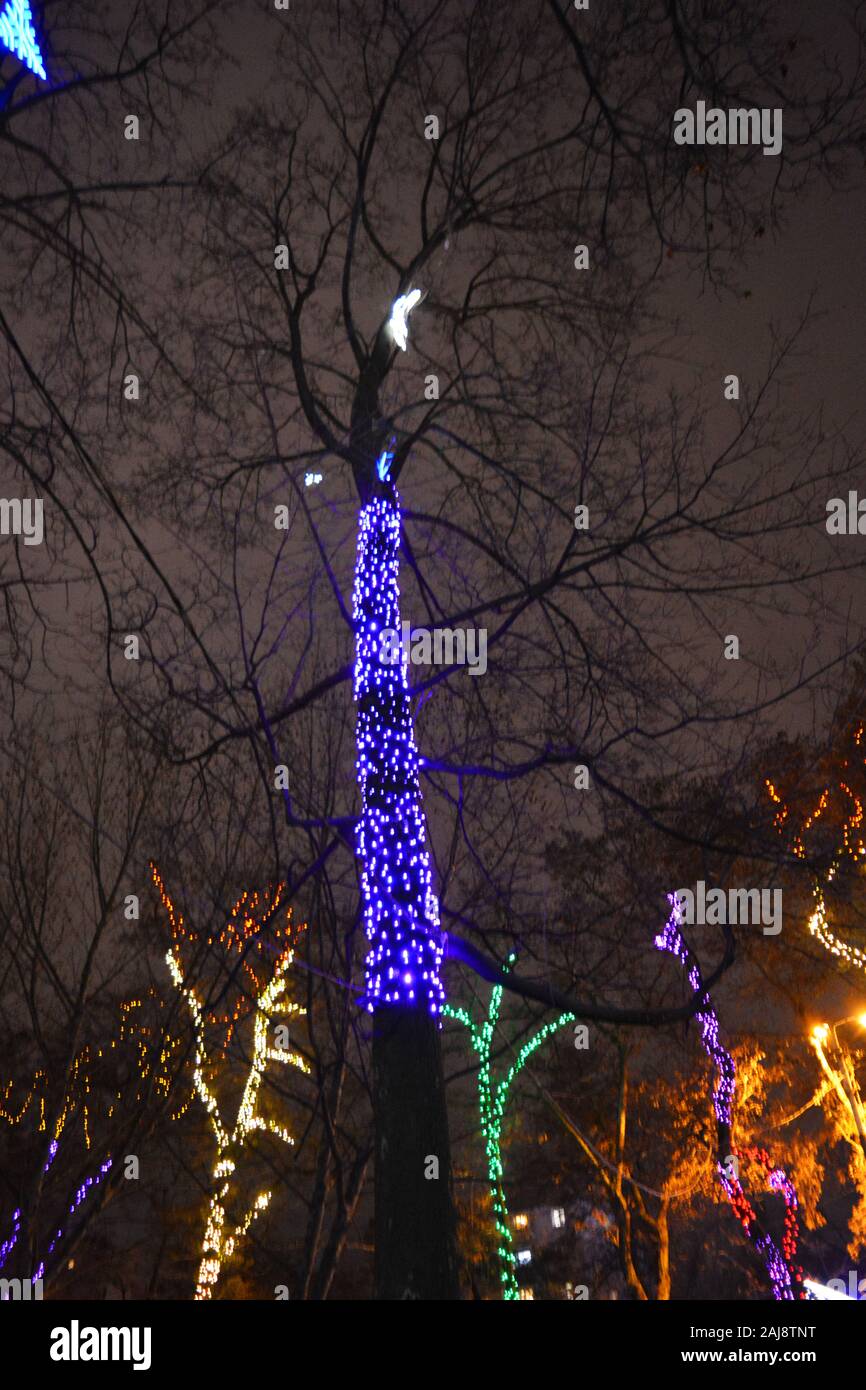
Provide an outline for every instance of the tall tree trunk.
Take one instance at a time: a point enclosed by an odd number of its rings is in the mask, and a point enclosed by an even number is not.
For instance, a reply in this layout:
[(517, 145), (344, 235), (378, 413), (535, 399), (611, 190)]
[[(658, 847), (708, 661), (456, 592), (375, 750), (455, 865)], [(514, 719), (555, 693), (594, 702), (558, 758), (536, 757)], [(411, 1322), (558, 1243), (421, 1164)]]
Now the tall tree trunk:
[(351, 1172), (345, 1193), (332, 1222), (331, 1229), (309, 1292), (304, 1296), (321, 1301), (327, 1298), (348, 1238), (363, 1188), (371, 1154), (369, 1149), (358, 1155)]
[(631, 1209), (623, 1188), (623, 1179), (627, 1176), (625, 1170), (625, 1155), (628, 1094), (628, 1079), (627, 1075), (628, 1055), (627, 1049), (620, 1043), (620, 1077), (617, 1142), (617, 1165), (614, 1191), (617, 1203), (618, 1246), (622, 1271), (629, 1287), (639, 1301), (648, 1301), (648, 1297), (636, 1269), (633, 1258)]
[(617, 1206), (616, 1215), (618, 1234), (618, 1251), (621, 1269), (627, 1285), (638, 1301), (648, 1301), (648, 1296), (635, 1266), (633, 1256), (631, 1213), (626, 1199), (621, 1192), (617, 1194)]
[(438, 1028), (444, 993), (440, 978), (443, 944), (426, 835), (406, 666), (407, 654), (392, 641), (385, 655), (382, 633), (401, 634), (399, 591), (400, 510), (396, 490), (387, 478), (391, 455), (383, 451), (360, 514), (354, 593), (357, 770), (362, 802), (358, 841), (365, 926), (369, 944), (366, 966), (367, 1006), (373, 1017), (376, 1233), (376, 1295), (382, 1299), (453, 1299), (458, 1297), (448, 1130)]
[(375, 1013), (373, 1049), (375, 1129), (375, 1260), (376, 1298), (450, 1300), (459, 1298), (447, 1117), (437, 1019), (422, 1008), (392, 1007)]
[(657, 1220), (658, 1244), (658, 1283), (657, 1300), (662, 1301), (669, 1301), (671, 1294), (669, 1225), (668, 1210), (668, 1199), (666, 1195), (662, 1201)]

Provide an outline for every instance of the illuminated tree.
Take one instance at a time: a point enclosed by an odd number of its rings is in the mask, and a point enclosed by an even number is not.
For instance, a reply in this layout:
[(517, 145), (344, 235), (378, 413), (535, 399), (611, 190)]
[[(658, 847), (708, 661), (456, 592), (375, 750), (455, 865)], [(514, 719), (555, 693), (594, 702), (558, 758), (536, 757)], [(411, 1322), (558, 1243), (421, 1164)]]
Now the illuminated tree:
[[(502, 1156), (502, 1131), (510, 1088), (525, 1063), (552, 1034), (575, 1017), (568, 1011), (542, 1027), (519, 1047), (512, 1065), (497, 1082), (493, 1073), (493, 1051), (504, 986), (500, 984), (492, 988), (486, 1019), (479, 1027), (466, 1010), (445, 1004), (442, 1013), (468, 1027), (472, 1047), (478, 1059), (477, 1082), (481, 1135), (484, 1143), (494, 1223), (503, 1300), (519, 1300), (519, 1288), (515, 1273), (516, 1263), (504, 1184)], [(504, 969), (509, 970), (517, 956), (512, 952)]]
[[(156, 865), (151, 863), (151, 872), (172, 926), (173, 943), (165, 955), (172, 981), (190, 1011), (195, 1040), (193, 1075), (195, 1091), (205, 1110), (217, 1147), (211, 1173), (211, 1188), (194, 1299), (205, 1300), (212, 1298), (224, 1264), (232, 1258), (253, 1222), (270, 1206), (272, 1191), (260, 1190), (236, 1224), (228, 1214), (237, 1203), (252, 1138), (267, 1133), (290, 1147), (295, 1141), (283, 1125), (260, 1113), (260, 1093), (268, 1064), (291, 1065), (306, 1073), (309, 1069), (302, 1055), (274, 1042), (271, 1036), (273, 1019), (304, 1016), (305, 1009), (286, 998), (286, 973), (294, 957), (291, 942), (304, 928), (291, 929), (291, 909), (281, 908), (285, 885), (280, 884), (260, 895), (244, 893), (235, 904), (227, 922), (217, 937), (207, 937), (203, 945), (223, 947), (230, 960), (234, 953), (250, 985), (240, 993), (234, 1010), (207, 1009), (185, 977), (179, 944), (200, 942), (198, 934), (185, 926), (183, 917), (176, 910)], [(225, 1065), (227, 1049), (239, 1020), (252, 1011), (252, 1045), (233, 1124), (222, 1119), (225, 1108), (217, 1095), (216, 1078)], [(209, 1051), (207, 1026), (215, 1026), (222, 1041)], [(267, 958), (272, 940), (283, 942), (275, 957)]]
[[(154, 1098), (158, 1105), (169, 1099), (177, 1077), (182, 1042), (146, 1018), (142, 998), (122, 1002), (117, 1032), (105, 1046), (86, 1045), (73, 1058), (59, 1104), (54, 1098), (49, 1108), (49, 1079), (44, 1069), (37, 1070), (21, 1100), (16, 1099), (14, 1082), (7, 1082), (0, 1100), (0, 1119), (17, 1128), (29, 1117), (36, 1120), (36, 1134), (45, 1136), (41, 1170), (28, 1196), (29, 1222), (38, 1221), (40, 1209), (47, 1207), (51, 1215), (39, 1221), (39, 1233), (32, 1232), (29, 1247), (37, 1252), (26, 1257), (32, 1283), (44, 1278), (59, 1245), (67, 1246), (71, 1226), (80, 1234), (81, 1222), (71, 1223), (87, 1197), (102, 1184), (123, 1156), (115, 1148), (131, 1114), (140, 1114)], [(21, 1205), (13, 1210), (7, 1237), (0, 1242), (0, 1271), (4, 1268), (15, 1250), (23, 1230), (24, 1214)], [(105, 1154), (101, 1161), (94, 1163), (94, 1150)], [(160, 1008), (152, 990), (148, 992), (150, 1001)]]
[[(532, 881), (542, 852), (538, 798), (573, 798), (570, 767), (585, 765), (600, 814), (633, 797), (635, 761), (706, 759), (709, 737), (766, 707), (767, 689), (722, 692), (703, 625), (749, 617), (757, 598), (785, 597), (778, 570), (810, 534), (825, 442), (792, 420), (775, 437), (769, 405), (782, 350), (716, 452), (703, 399), (668, 401), (640, 356), (666, 315), (655, 296), (670, 256), (722, 286), (769, 210), (759, 150), (693, 152), (671, 146), (669, 114), (696, 82), (729, 100), (782, 100), (792, 128), (772, 191), (773, 214), (817, 171), (838, 175), (837, 144), (856, 150), (860, 125), (858, 64), (807, 88), (781, 65), (785, 44), (758, 8), (722, 3), (718, 17), (610, 2), (586, 52), (580, 15), (560, 0), (516, 6), (427, 1), (411, 6), (315, 6), (305, 27), (271, 11), (254, 103), (189, 166), (183, 155), (185, 77), (221, 84), (223, 45), (181, 5), (141, 6), (92, 48), (109, 61), (94, 72), (74, 29), (68, 100), (16, 103), (4, 121), (10, 244), (3, 290), (3, 369), (14, 404), (0, 422), (0, 437), (17, 475), (52, 501), (52, 580), (98, 596), (77, 636), (76, 661), (127, 708), (146, 740), (185, 769), (190, 801), (220, 792), (233, 760), (257, 773), (260, 817), (293, 901), (317, 875), (341, 907), (335, 956), (352, 933), (358, 892), (370, 936), (364, 988), (372, 1021), (378, 1287), (381, 1297), (453, 1297), (447, 1119), (439, 1053), (440, 959), (460, 952), (463, 932), (497, 964), (525, 921), (527, 950), (542, 956)], [(392, 595), (399, 543), (414, 608), (434, 621), (490, 627), (491, 676), (474, 682), (454, 668), (419, 677), (415, 690), (375, 677), (364, 651), (380, 585)], [(14, 642), (8, 681), (36, 683), (51, 612), (35, 555), (7, 548), (3, 584)], [(112, 79), (149, 118), (148, 164), (118, 171), (118, 133), (97, 106)], [(352, 715), (349, 649), (355, 641), (360, 806), (344, 797), (345, 750), (331, 732)], [(273, 810), (273, 774), (295, 746), (310, 750), (311, 775)], [(357, 614), (349, 612), (347, 538), (358, 510)], [(407, 362), (409, 312), (424, 284), (424, 324)], [(123, 661), (118, 638), (132, 627), (141, 638), (141, 662)], [(745, 497), (741, 461), (756, 449), (762, 462)], [(272, 500), (285, 498), (292, 532), (274, 530)], [(439, 1156), (442, 1182), (423, 1182), (425, 1153)], [(732, 593), (730, 569), (747, 552), (750, 568)], [(574, 238), (586, 238), (591, 275), (574, 258)], [(324, 486), (310, 495), (299, 479), (312, 469)], [(340, 979), (359, 985), (350, 949)], [(575, 528), (576, 507), (594, 517), (590, 532)], [(413, 737), (422, 695), (428, 723)], [(327, 743), (327, 775), (314, 763)]]
[(797, 787), (784, 795), (775, 782), (767, 778), (765, 785), (776, 810), (774, 824), (779, 833), (788, 836), (791, 850), (797, 859), (810, 865), (813, 875), (814, 908), (807, 922), (808, 931), (833, 956), (846, 965), (866, 972), (866, 950), (840, 936), (831, 925), (827, 901), (828, 891), (843, 871), (853, 865), (856, 884), (861, 885), (865, 857), (863, 782), (865, 764), (864, 721), (857, 719), (847, 729), (847, 740), (839, 751), (832, 750), (826, 765), (818, 770), (825, 774), (820, 791), (806, 808), (798, 825), (790, 808)]
[[(419, 760), (414, 738), (405, 653), (397, 663), (383, 659), (382, 634), (400, 631), (399, 584), (400, 502), (388, 479), (393, 454), (385, 449), (377, 462), (376, 479), (383, 491), (368, 501), (360, 513), (354, 592), (356, 647), (354, 690), (357, 712), (357, 772), (363, 804), (357, 835), (365, 925), (370, 948), (366, 960), (367, 1009), (372, 1013), (377, 1005), (422, 1005), (432, 1014), (439, 1014), (445, 996), (440, 977), (443, 948), (436, 895), (433, 889), (418, 775)], [(406, 346), (405, 313), (401, 320), (402, 347)]]
[[(674, 896), (670, 894), (671, 914), (664, 928), (654, 939), (655, 948), (673, 954), (687, 972), (688, 982), (695, 996), (703, 998), (695, 1017), (701, 1029), (701, 1043), (718, 1073), (712, 1098), (717, 1125), (717, 1174), (735, 1215), (764, 1261), (775, 1300), (806, 1299), (802, 1268), (795, 1262), (799, 1238), (798, 1203), (796, 1189), (784, 1170), (775, 1165), (768, 1151), (761, 1146), (740, 1147), (734, 1143), (732, 1133), (736, 1075), (734, 1059), (720, 1039), (718, 1017), (703, 984), (700, 971), (681, 934), (682, 912)], [(740, 1165), (744, 1162), (753, 1163), (761, 1169), (770, 1190), (781, 1194), (785, 1204), (784, 1230), (781, 1247), (764, 1227), (740, 1180)]]

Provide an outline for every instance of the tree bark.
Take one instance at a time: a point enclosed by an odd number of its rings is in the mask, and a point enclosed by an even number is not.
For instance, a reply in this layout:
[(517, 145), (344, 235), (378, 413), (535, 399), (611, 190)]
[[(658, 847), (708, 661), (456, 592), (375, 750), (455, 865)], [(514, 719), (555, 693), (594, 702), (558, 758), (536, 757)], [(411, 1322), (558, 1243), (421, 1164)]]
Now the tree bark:
[[(377, 1010), (374, 1016), (373, 1058), (375, 1125), (375, 1279), (377, 1299), (457, 1300), (459, 1296), (449, 1142), (438, 1020), (425, 1009), (394, 1006)], [(424, 1176), (433, 1169), (432, 1158), (438, 1159), (438, 1177)]]
[(657, 1300), (662, 1301), (669, 1301), (671, 1296), (670, 1258), (670, 1247), (668, 1205), (668, 1200), (666, 1196), (662, 1202), (657, 1221), (658, 1245), (658, 1283)]

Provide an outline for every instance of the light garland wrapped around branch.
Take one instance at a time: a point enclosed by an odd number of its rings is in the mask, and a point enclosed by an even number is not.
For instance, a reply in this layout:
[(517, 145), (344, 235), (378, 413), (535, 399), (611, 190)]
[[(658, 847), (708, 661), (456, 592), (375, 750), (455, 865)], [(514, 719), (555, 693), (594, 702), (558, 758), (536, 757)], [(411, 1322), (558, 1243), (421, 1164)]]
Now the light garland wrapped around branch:
[[(720, 1040), (718, 1016), (707, 994), (695, 1017), (701, 1028), (702, 1044), (717, 1071), (713, 1100), (718, 1135), (717, 1174), (735, 1215), (764, 1261), (775, 1299), (782, 1301), (806, 1299), (810, 1296), (804, 1285), (802, 1269), (795, 1261), (799, 1238), (798, 1201), (795, 1187), (783, 1169), (775, 1165), (766, 1149), (758, 1147), (737, 1148), (732, 1139), (732, 1115), (737, 1071), (733, 1057)], [(783, 1196), (786, 1210), (781, 1248), (764, 1228), (740, 1181), (739, 1168), (741, 1160), (751, 1160), (762, 1167), (769, 1189)], [(672, 954), (686, 970), (689, 984), (696, 995), (704, 993), (700, 969), (692, 958), (680, 931), (683, 915), (674, 895), (670, 894), (671, 914), (664, 928), (654, 939), (655, 948)]]
[[(131, 1049), (135, 1059), (136, 1087), (110, 1092), (105, 1113), (96, 1117), (97, 1132), (103, 1120), (111, 1121), (121, 1103), (141, 1104), (147, 1087), (153, 1086), (158, 1099), (168, 1098), (176, 1068), (182, 1041), (154, 1028), (143, 1015), (144, 998), (156, 1001), (156, 992), (151, 989), (145, 995), (120, 1002), (120, 1023), (114, 1036), (100, 1047), (87, 1042), (76, 1054), (68, 1068), (65, 1085), (50, 1122), (48, 1114), (48, 1075), (44, 1067), (37, 1070), (21, 1102), (14, 1102), (14, 1083), (9, 1080), (0, 1096), (0, 1118), (14, 1128), (22, 1124), (32, 1108), (37, 1118), (36, 1133), (52, 1134), (46, 1146), (39, 1184), (40, 1195), (44, 1178), (54, 1165), (65, 1136), (68, 1141), (76, 1117), (80, 1121), (84, 1149), (89, 1153), (94, 1143), (94, 1091), (104, 1098), (106, 1089), (101, 1069), (112, 1064), (112, 1054)], [(114, 1166), (110, 1150), (97, 1168), (86, 1174), (72, 1195), (64, 1197), (61, 1211), (73, 1217), (91, 1191), (98, 1187)], [(20, 1206), (13, 1211), (9, 1236), (0, 1243), (0, 1271), (4, 1268), (20, 1236), (24, 1217)], [(63, 1238), (65, 1228), (58, 1225), (49, 1243), (44, 1257), (38, 1260), (30, 1281), (34, 1283), (44, 1278), (47, 1262)]]
[(423, 1006), (433, 1014), (440, 1014), (445, 995), (441, 974), (444, 945), (429, 853), (419, 778), (420, 759), (415, 741), (405, 653), (392, 662), (383, 649), (383, 634), (400, 632), (399, 552), (401, 533), (400, 499), (387, 482), (393, 454), (384, 450), (376, 465), (382, 490), (368, 501), (360, 513), (353, 593), (353, 619), (355, 630), (354, 694), (357, 713), (355, 765), (362, 799), (357, 835), (365, 929), (369, 944), (366, 960), (366, 1007), (371, 1012), (384, 1005)]
[[(506, 1103), (511, 1085), (522, 1068), (532, 1055), (553, 1032), (574, 1019), (574, 1014), (566, 1012), (542, 1027), (521, 1046), (513, 1063), (506, 1074), (498, 1083), (494, 1081), (492, 1069), (492, 1050), (503, 994), (503, 985), (497, 985), (492, 989), (486, 1020), (478, 1027), (467, 1011), (447, 1004), (443, 1005), (443, 1016), (455, 1019), (468, 1028), (472, 1046), (479, 1059), (477, 1079), (481, 1134), (484, 1142), (497, 1245), (503, 1300), (519, 1300), (519, 1288), (515, 1273), (517, 1261), (514, 1250), (504, 1187), (501, 1139)], [(504, 970), (509, 971), (517, 955), (511, 953)]]
[[(291, 1065), (306, 1073), (310, 1070), (301, 1054), (271, 1045), (269, 1035), (274, 1017), (304, 1016), (307, 1010), (286, 998), (286, 973), (293, 960), (292, 946), (283, 944), (271, 966), (265, 966), (263, 924), (268, 923), (270, 939), (290, 940), (291, 911), (284, 908), (285, 926), (275, 923), (285, 885), (263, 894), (242, 894), (217, 942), (231, 950), (239, 949), (246, 980), (252, 984), (252, 1053), (233, 1125), (225, 1123), (210, 1075), (224, 1058), (228, 1042), (246, 1008), (240, 1003), (225, 1015), (208, 1013), (185, 978), (178, 942), (198, 937), (186, 928), (168, 894), (155, 863), (150, 868), (171, 923), (174, 940), (165, 957), (172, 981), (190, 1011), (195, 1040), (193, 1075), (195, 1091), (206, 1112), (216, 1144), (216, 1155), (211, 1174), (211, 1189), (194, 1298), (198, 1301), (211, 1299), (225, 1263), (232, 1258), (251, 1225), (270, 1206), (272, 1191), (260, 1190), (238, 1224), (230, 1224), (228, 1210), (247, 1151), (248, 1139), (260, 1133), (270, 1134), (289, 1147), (295, 1142), (284, 1126), (258, 1113), (260, 1090), (268, 1064)], [(209, 1056), (205, 1026), (214, 1023), (227, 1029), (225, 1042)], [(254, 967), (247, 957), (259, 953)]]
[[(836, 789), (847, 809), (842, 816), (839, 845), (832, 863), (822, 878), (816, 878), (814, 886), (815, 907), (807, 923), (808, 930), (831, 955), (858, 969), (866, 971), (866, 952), (837, 936), (829, 925), (825, 894), (825, 887), (832, 882), (846, 858), (862, 865), (866, 853), (866, 844), (863, 839), (864, 811), (862, 800), (850, 784), (850, 759), (842, 759), (842, 775), (837, 780)], [(805, 835), (830, 809), (833, 792), (831, 786), (826, 786), (799, 831), (792, 833), (791, 847), (796, 857), (806, 861)], [(765, 780), (769, 797), (778, 808), (774, 818), (774, 826), (782, 835), (788, 823), (790, 812), (777, 787), (770, 779)], [(866, 761), (863, 757), (864, 723), (858, 722), (854, 728), (852, 737), (861, 769)]]

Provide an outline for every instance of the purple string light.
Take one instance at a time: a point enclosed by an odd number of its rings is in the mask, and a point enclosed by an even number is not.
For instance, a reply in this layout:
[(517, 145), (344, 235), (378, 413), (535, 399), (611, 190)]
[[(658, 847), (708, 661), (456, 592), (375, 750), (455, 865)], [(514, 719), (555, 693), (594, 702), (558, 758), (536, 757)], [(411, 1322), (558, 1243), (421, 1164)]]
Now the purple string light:
[[(400, 631), (399, 581), (400, 512), (395, 490), (368, 501), (360, 513), (353, 599), (356, 650), (354, 692), (357, 715), (356, 738), (356, 767), (362, 800), (357, 839), (366, 934), (371, 945), (366, 958), (366, 1006), (370, 1012), (382, 1004), (425, 1005), (432, 1014), (439, 1014), (446, 996), (440, 977), (444, 946), (439, 921), (438, 901), (433, 889), (418, 771), (419, 759), (413, 733), (405, 650), (397, 662), (383, 661), (382, 630)], [(376, 468), (380, 477), (387, 473), (384, 453)]]
[[(0, 1271), (4, 1267), (8, 1257), (15, 1245), (21, 1228), (20, 1223), (21, 1209), (16, 1209), (13, 1214), (13, 1230), (10, 1236), (0, 1247)], [(59, 1148), (58, 1140), (54, 1139), (49, 1143), (48, 1155), (43, 1167), (43, 1175), (48, 1172)]]
[(4, 1267), (9, 1255), (16, 1244), (21, 1227), (20, 1220), (21, 1213), (20, 1209), (16, 1209), (13, 1213), (12, 1220), (12, 1230), (10, 1236), (0, 1246), (0, 1271)]
[[(0, 1270), (3, 1269), (9, 1256), (17, 1241), (21, 1226), (20, 1219), (21, 1213), (20, 1208), (14, 1211), (12, 1216), (13, 1228), (9, 1238), (0, 1245)], [(48, 1171), (55, 1157), (59, 1147), (57, 1139), (50, 1141), (47, 1159), (43, 1167), (43, 1174)]]
[[(77, 1190), (72, 1202), (69, 1207), (69, 1214), (73, 1215), (86, 1198), (92, 1188), (96, 1187), (112, 1167), (112, 1160), (110, 1156), (100, 1167), (96, 1173), (86, 1178)], [(52, 1254), (63, 1233), (62, 1228), (58, 1228), (48, 1248), (46, 1259)], [(44, 1277), (45, 1263), (43, 1259), (38, 1266), (36, 1271), (31, 1277), (31, 1282), (35, 1282)]]
[[(717, 1174), (735, 1214), (764, 1260), (775, 1300), (785, 1301), (809, 1297), (803, 1287), (801, 1269), (793, 1264), (798, 1238), (797, 1218), (798, 1202), (796, 1188), (783, 1169), (770, 1167), (769, 1155), (761, 1148), (753, 1152), (765, 1165), (769, 1187), (783, 1195), (786, 1208), (784, 1249), (780, 1249), (770, 1234), (761, 1229), (755, 1212), (736, 1175), (728, 1170), (724, 1158), (735, 1153), (731, 1136), (732, 1114), (736, 1072), (734, 1059), (720, 1041), (718, 1018), (709, 996), (705, 994), (702, 1008), (694, 1014), (700, 1026), (702, 1043), (718, 1074), (713, 1096), (713, 1104), (718, 1124), (718, 1145)], [(675, 896), (668, 893), (671, 914), (663, 929), (654, 939), (655, 948), (673, 954), (688, 972), (687, 979), (696, 995), (704, 992), (699, 966), (691, 960), (688, 948), (679, 929), (683, 919), (682, 909)]]
[[(719, 1038), (719, 1021), (707, 994), (704, 1008), (694, 1015), (701, 1027), (701, 1039), (705, 1050), (716, 1067), (718, 1078), (713, 1097), (714, 1110), (719, 1124), (729, 1132), (732, 1121), (732, 1106), (735, 1087), (735, 1064), (732, 1056), (722, 1045)], [(674, 895), (667, 894), (673, 910), (662, 931), (653, 940), (658, 950), (667, 951), (676, 956), (688, 971), (688, 980), (695, 994), (702, 990), (701, 974), (696, 963), (690, 963), (689, 951), (679, 929), (682, 922), (682, 910)]]
[[(112, 1167), (112, 1160), (109, 1156), (96, 1173), (87, 1177), (77, 1190), (69, 1207), (70, 1215), (74, 1214), (86, 1198), (91, 1189), (97, 1186)], [(9, 1238), (0, 1245), (0, 1270), (4, 1267), (9, 1255), (16, 1244), (21, 1227), (20, 1219), (21, 1211), (17, 1208), (13, 1213), (13, 1229)], [(52, 1141), (49, 1150), (49, 1157), (42, 1171), (47, 1171), (56, 1154), (58, 1147), (57, 1141)], [(58, 1228), (49, 1246), (46, 1258), (52, 1254), (63, 1233), (62, 1228)], [(44, 1277), (45, 1263), (43, 1259), (30, 1279), (33, 1284)]]

